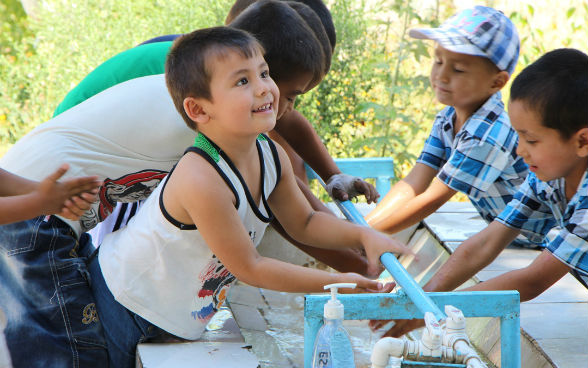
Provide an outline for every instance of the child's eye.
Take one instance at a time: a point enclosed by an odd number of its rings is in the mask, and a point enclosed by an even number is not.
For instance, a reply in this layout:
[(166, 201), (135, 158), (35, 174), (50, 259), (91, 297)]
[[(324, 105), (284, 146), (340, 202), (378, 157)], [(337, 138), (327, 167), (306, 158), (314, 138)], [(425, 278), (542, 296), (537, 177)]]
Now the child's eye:
[(262, 78), (269, 78), (269, 71), (266, 70), (262, 72), (261, 75)]
[(459, 68), (455, 68), (455, 67), (453, 68), (454, 72), (458, 73), (462, 73), (465, 72), (465, 71)]
[(530, 145), (533, 145), (537, 143), (537, 141), (535, 140), (525, 140), (526, 143)]
[(248, 82), (247, 78), (243, 78), (239, 79), (239, 80), (236, 85), (238, 86), (242, 86), (248, 84)]

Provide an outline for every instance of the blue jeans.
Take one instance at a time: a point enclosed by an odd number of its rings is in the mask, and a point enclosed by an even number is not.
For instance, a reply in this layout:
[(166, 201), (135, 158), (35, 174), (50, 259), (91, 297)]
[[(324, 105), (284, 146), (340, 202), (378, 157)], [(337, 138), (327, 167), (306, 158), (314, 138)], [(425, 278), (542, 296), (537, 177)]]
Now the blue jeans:
[(83, 256), (92, 249), (89, 236), (85, 234), (78, 240), (71, 228), (53, 215), (46, 221), (41, 217), (25, 221), (0, 226), (0, 306), (6, 314), (7, 322), (5, 334), (8, 347), (14, 367), (101, 367), (108, 367), (107, 343), (96, 310), (96, 305), (89, 286), (89, 276)]
[(88, 263), (88, 269), (90, 273), (92, 281), (91, 288), (94, 295), (100, 320), (104, 328), (108, 349), (111, 367), (126, 367), (131, 368), (135, 367), (136, 359), (136, 348), (138, 344), (168, 334), (164, 331), (126, 308), (115, 300), (112, 294), (108, 288), (102, 274), (97, 256), (92, 256)]

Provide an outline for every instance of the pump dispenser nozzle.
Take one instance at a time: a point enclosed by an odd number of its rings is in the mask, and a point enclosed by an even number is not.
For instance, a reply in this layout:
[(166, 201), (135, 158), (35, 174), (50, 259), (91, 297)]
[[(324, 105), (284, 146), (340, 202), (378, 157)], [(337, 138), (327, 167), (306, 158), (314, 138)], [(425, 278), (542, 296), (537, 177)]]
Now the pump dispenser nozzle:
[(324, 288), (326, 290), (330, 289), (331, 294), (331, 298), (324, 306), (324, 318), (333, 319), (343, 319), (344, 311), (344, 307), (342, 303), (337, 299), (337, 292), (339, 288), (355, 288), (357, 283), (335, 283), (333, 284), (325, 285)]

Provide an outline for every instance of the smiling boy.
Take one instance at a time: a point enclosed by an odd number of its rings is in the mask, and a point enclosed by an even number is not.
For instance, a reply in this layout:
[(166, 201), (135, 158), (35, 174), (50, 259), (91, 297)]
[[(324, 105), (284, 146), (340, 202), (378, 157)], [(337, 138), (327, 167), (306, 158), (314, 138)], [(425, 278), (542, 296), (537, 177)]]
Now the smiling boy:
[(290, 264), (258, 255), (256, 248), (274, 215), (291, 235), (299, 241), (327, 249), (365, 249), (372, 270), (377, 269), (378, 259), (383, 252), (407, 252), (405, 246), (370, 228), (354, 225), (329, 214), (313, 211), (298, 187), (286, 152), (264, 134), (274, 128), (277, 115), (278, 88), (271, 78), (261, 45), (251, 34), (233, 28), (213, 27), (181, 36), (174, 42), (166, 63), (166, 82), (175, 106), (189, 127), (198, 133), (195, 144), (188, 148), (176, 166), (155, 190), (125, 228), (107, 235), (99, 248), (97, 257), (92, 257), (88, 264), (99, 317), (105, 331), (111, 366), (134, 367), (136, 344), (158, 335), (163, 330), (185, 339), (199, 339), (207, 322), (224, 302), (229, 288), (237, 278), (253, 286), (288, 292), (319, 292), (325, 284), (336, 282), (354, 282), (362, 290), (384, 290), (378, 282), (354, 273), (337, 274)]
[(519, 39), (513, 23), (500, 11), (480, 5), (470, 9), (466, 9), (444, 22), (439, 28), (427, 29), (412, 29), (409, 34), (415, 38), (436, 40), (434, 60), (430, 75), (430, 82), (438, 101), (447, 106), (436, 116), (431, 132), (415, 165), (408, 175), (396, 184), (374, 210), (365, 217), (368, 223), (376, 229), (392, 233), (397, 232), (420, 221), (431, 214), (458, 192), (466, 194), (483, 219), (489, 223), (502, 211), (529, 171), (522, 158), (516, 155), (517, 136), (505, 111), (500, 92), (514, 70), (519, 54)]
[[(523, 70), (512, 83), (510, 96), (509, 114), (513, 126), (521, 137), (517, 151), (529, 166), (531, 171), (503, 212), (483, 230), (462, 243), (433, 277), (422, 289), (429, 291), (448, 291), (457, 288), (496, 258), (500, 253), (522, 230), (526, 230), (537, 241), (543, 241), (551, 228), (558, 224), (559, 230), (553, 239), (548, 239), (546, 247), (531, 264), (524, 268), (511, 271), (464, 290), (519, 290), (521, 302), (535, 298), (569, 272), (588, 288), (588, 55), (576, 49), (558, 49), (547, 53)], [(424, 324), (421, 320), (399, 321), (387, 334), (391, 336), (399, 336)]]

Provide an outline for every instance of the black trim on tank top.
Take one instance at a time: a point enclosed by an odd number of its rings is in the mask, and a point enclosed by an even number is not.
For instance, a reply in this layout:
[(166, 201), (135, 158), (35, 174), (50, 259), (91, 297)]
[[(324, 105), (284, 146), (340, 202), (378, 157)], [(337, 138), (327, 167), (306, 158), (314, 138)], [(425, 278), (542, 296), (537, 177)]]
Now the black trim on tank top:
[[(236, 200), (235, 208), (238, 208), (240, 201), (236, 188), (233, 185), (230, 180), (210, 156), (210, 155), (200, 148), (191, 146), (186, 149), (184, 153), (191, 152), (198, 154), (208, 161), (215, 169), (223, 179), (229, 187), (235, 196)], [(163, 194), (166, 185), (169, 179), (175, 168), (175, 165), (170, 171), (162, 189), (160, 193), (159, 201), (160, 209), (165, 218), (172, 224), (181, 230), (196, 230), (197, 228), (195, 224), (185, 224), (177, 220), (170, 215), (165, 208), (163, 201)]]
[[(274, 164), (276, 171), (276, 181), (274, 187), (272, 191), (276, 188), (281, 178), (281, 166), (278, 153), (274, 143), (269, 137), (264, 134), (262, 134), (267, 141), (273, 156)], [(265, 194), (262, 199), (267, 211), (271, 214), (272, 220), (274, 216), (268, 204)]]
[[(255, 215), (262, 221), (268, 223), (273, 220), (273, 215), (269, 209), (270, 208), (265, 208), (268, 212), (269, 218), (262, 214), (254, 200), (248, 187), (245, 181), (237, 168), (224, 151), (220, 150), (219, 149), (219, 153), (224, 160), (226, 161), (230, 168), (237, 177), (241, 184), (245, 193), (247, 200)], [(258, 155), (260, 160), (260, 170), (261, 182), (260, 184), (262, 189), (261, 193), (262, 199), (266, 196), (263, 190), (264, 186), (265, 178), (265, 167), (264, 163), (263, 154), (261, 150), (260, 144), (258, 140), (256, 140), (256, 147), (258, 151)]]

